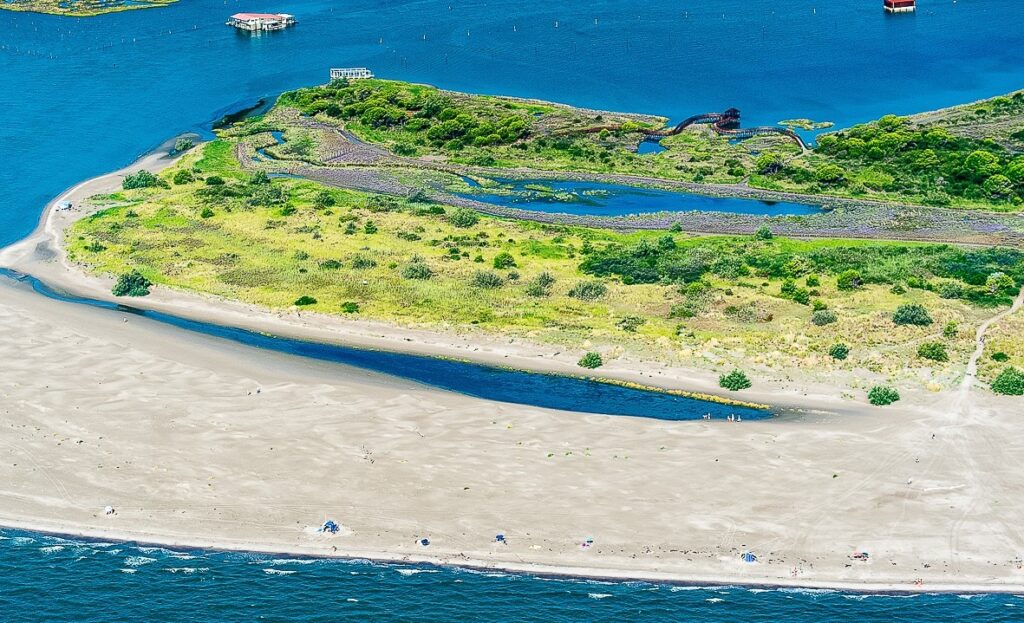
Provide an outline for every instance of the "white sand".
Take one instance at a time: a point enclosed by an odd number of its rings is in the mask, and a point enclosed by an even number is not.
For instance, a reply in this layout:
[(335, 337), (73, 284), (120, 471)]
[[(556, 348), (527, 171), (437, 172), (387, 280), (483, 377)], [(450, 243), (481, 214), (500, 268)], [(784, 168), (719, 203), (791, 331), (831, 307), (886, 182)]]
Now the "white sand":
[[(996, 398), (966, 387), (957, 394), (915, 395), (901, 406), (884, 409), (852, 406), (817, 388), (777, 393), (782, 402), (843, 409), (848, 413), (763, 422), (672, 422), (568, 413), (497, 403), (459, 396), (351, 369), (243, 347), (119, 313), (52, 301), (4, 281), (0, 288), (0, 525), (172, 544), (429, 561), (611, 577), (937, 590), (1023, 590), (1024, 574), (1012, 561), (1024, 553), (1024, 477), (1016, 467), (1024, 451), (1020, 401)], [(404, 344), (423, 352), (469, 352), (482, 359), (564, 370), (564, 361), (521, 344), (456, 342), (449, 336), (394, 331), (367, 323), (319, 323), (310, 318), (278, 317), (208, 299), (158, 291), (144, 303), (177, 313), (359, 343)], [(0, 252), (0, 262), (97, 296), (110, 284), (82, 279), (63, 265), (48, 236), (59, 230), (60, 219), (47, 219), (29, 243)], [(612, 370), (613, 375), (695, 388), (710, 385), (708, 377), (680, 378), (674, 370)], [(308, 532), (329, 516), (352, 532), (329, 538)], [(759, 564), (743, 564), (738, 556), (748, 549), (760, 555)], [(868, 564), (849, 560), (857, 549), (871, 552)], [(508, 535), (508, 546), (492, 543), (498, 532)], [(91, 194), (104, 186), (94, 183), (76, 192)], [(102, 515), (106, 504), (118, 509), (112, 518)], [(594, 537), (593, 548), (578, 547), (585, 537)], [(428, 549), (415, 544), (419, 536), (431, 539)], [(771, 386), (753, 399), (773, 398)]]

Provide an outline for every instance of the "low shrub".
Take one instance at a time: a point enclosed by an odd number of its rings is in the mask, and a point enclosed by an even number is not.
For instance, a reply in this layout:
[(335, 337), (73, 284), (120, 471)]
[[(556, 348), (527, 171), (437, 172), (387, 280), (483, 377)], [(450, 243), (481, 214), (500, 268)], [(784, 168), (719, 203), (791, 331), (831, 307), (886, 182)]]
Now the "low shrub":
[(877, 406), (885, 406), (890, 405), (900, 400), (900, 395), (895, 389), (885, 386), (875, 386), (869, 391), (868, 398), (870, 404)]
[(938, 362), (947, 362), (949, 359), (946, 347), (942, 342), (927, 342), (920, 345), (917, 352), (919, 357)]
[(341, 311), (344, 313), (358, 313), (360, 309), (359, 304), (355, 302), (348, 301), (341, 304)]
[(1002, 363), (1007, 361), (1011, 358), (1004, 352), (1000, 351), (992, 354), (990, 358), (994, 361)]
[(403, 278), (415, 280), (429, 280), (433, 275), (433, 271), (425, 262), (422, 258), (414, 257), (411, 261), (402, 268), (400, 273)]
[(607, 288), (603, 283), (596, 281), (577, 282), (569, 291), (569, 296), (582, 300), (591, 301), (602, 298), (607, 292)]
[(587, 352), (578, 362), (578, 366), (589, 369), (595, 369), (603, 365), (603, 361), (601, 355), (596, 352)]
[(846, 360), (850, 352), (850, 347), (843, 343), (836, 343), (829, 347), (828, 353), (834, 360)]
[(516, 263), (514, 258), (509, 252), (500, 252), (493, 260), (493, 267), (497, 269), (506, 269), (516, 267)]
[(504, 281), (500, 275), (491, 271), (476, 271), (471, 280), (472, 286), (485, 289), (494, 289), (499, 288), (504, 285)]
[(925, 308), (919, 304), (905, 304), (897, 308), (893, 315), (893, 322), (897, 325), (927, 326), (933, 324), (933, 320)]
[(720, 386), (731, 391), (737, 391), (750, 388), (752, 384), (746, 374), (742, 371), (737, 369), (727, 374), (721, 375), (719, 381)]
[(146, 278), (137, 271), (133, 271), (120, 276), (112, 289), (112, 294), (119, 297), (124, 296), (137, 297), (146, 296), (150, 293), (151, 281)]
[(837, 322), (838, 318), (837, 314), (831, 310), (825, 309), (813, 312), (811, 319), (812, 324), (819, 326), (825, 326)]
[(992, 391), (998, 394), (1019, 396), (1024, 394), (1024, 372), (1012, 366), (1003, 370), (996, 378), (991, 385)]
[(293, 305), (300, 306), (305, 306), (312, 305), (317, 303), (317, 299), (311, 296), (303, 295), (294, 301)]
[(472, 227), (478, 223), (480, 218), (477, 212), (467, 208), (457, 208), (448, 215), (448, 220), (454, 227), (465, 228)]
[(152, 187), (158, 185), (158, 178), (153, 174), (145, 170), (141, 170), (134, 174), (130, 174), (125, 176), (122, 182), (123, 189), (127, 190)]

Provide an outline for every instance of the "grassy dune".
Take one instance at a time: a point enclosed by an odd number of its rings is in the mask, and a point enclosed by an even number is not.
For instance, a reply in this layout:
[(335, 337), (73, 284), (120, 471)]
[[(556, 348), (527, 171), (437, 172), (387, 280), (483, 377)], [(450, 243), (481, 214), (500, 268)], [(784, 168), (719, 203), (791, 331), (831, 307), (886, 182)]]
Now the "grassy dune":
[[(582, 351), (599, 350), (609, 359), (627, 351), (647, 359), (719, 369), (757, 366), (782, 373), (791, 369), (829, 377), (841, 371), (854, 387), (865, 369), (898, 381), (937, 388), (953, 383), (972, 347), (973, 326), (1008, 303), (1012, 287), (1024, 280), (1024, 254), (1009, 250), (964, 250), (942, 245), (839, 240), (799, 241), (767, 237), (693, 237), (671, 232), (624, 233), (496, 219), (435, 204), (322, 187), (312, 182), (286, 178), (268, 179), (243, 172), (233, 158), (231, 140), (211, 142), (159, 176), (159, 185), (96, 198), (103, 210), (78, 222), (68, 233), (69, 256), (94, 271), (116, 275), (137, 269), (155, 283), (287, 310), (306, 296), (302, 309), (417, 326), (482, 329)], [(896, 326), (892, 311), (909, 302), (924, 305), (934, 322), (926, 326)], [(948, 353), (948, 363), (919, 358), (918, 347), (925, 342), (942, 342)], [(1019, 332), (1008, 332), (1006, 351), (1017, 359), (1024, 356)], [(992, 272), (1007, 273), (1009, 282), (993, 292), (984, 283)], [(833, 359), (828, 349), (839, 342), (851, 346), (847, 360)], [(832, 322), (814, 324), (815, 310), (835, 315)]]

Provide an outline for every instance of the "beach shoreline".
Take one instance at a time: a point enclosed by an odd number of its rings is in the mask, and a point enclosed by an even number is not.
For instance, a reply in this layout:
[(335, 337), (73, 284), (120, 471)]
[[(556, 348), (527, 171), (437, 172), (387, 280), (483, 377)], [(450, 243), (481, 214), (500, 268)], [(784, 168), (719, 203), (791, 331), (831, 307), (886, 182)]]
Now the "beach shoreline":
[(560, 566), (556, 565), (487, 561), (448, 556), (433, 556), (409, 554), (399, 555), (387, 552), (339, 551), (327, 553), (309, 548), (283, 548), (257, 543), (209, 541), (193, 536), (174, 538), (151, 533), (138, 533), (88, 529), (77, 530), (64, 527), (44, 527), (37, 523), (0, 519), (0, 529), (6, 528), (61, 538), (72, 538), (90, 541), (111, 541), (178, 550), (200, 549), (205, 551), (283, 555), (313, 559), (330, 559), (346, 561), (369, 561), (382, 564), (405, 565), (426, 565), (438, 567), (520, 574), (557, 579), (618, 582), (645, 582), (676, 586), (757, 588), (762, 589), (800, 589), (827, 590), (878, 595), (885, 594), (949, 593), (956, 594), (1003, 594), (1024, 595), (1024, 583), (1003, 585), (962, 583), (934, 584), (814, 581), (810, 580), (761, 580), (754, 578), (690, 576), (680, 574), (637, 571), (619, 571), (609, 568)]
[[(563, 577), (884, 592), (1024, 592), (1024, 572), (1013, 561), (1024, 545), (1009, 518), (1024, 513), (1023, 485), (1005, 465), (1024, 445), (1011, 400), (969, 392), (917, 393), (886, 410), (842, 399), (837, 391), (771, 386), (741, 397), (805, 410), (795, 421), (677, 422), (565, 412), (470, 398), (380, 375), (206, 338), (144, 318), (48, 299), (9, 283), (0, 283), (5, 295), (0, 310), (0, 359), (10, 362), (0, 397), (0, 448), (11, 459), (0, 463), (0, 526), (165, 545), (449, 565)], [(118, 300), (109, 293), (110, 282), (65, 265), (58, 241), (71, 213), (55, 206), (118, 187), (125, 172), (169, 166), (174, 161), (157, 152), (116, 173), (80, 183), (50, 203), (34, 234), (0, 252), (0, 263), (72, 294), (233, 326), (309, 339), (468, 359), (483, 363), (557, 373), (575, 369), (575, 358), (536, 352), (531, 345), (488, 342), (474, 333), (457, 342), (435, 333), (340, 320), (336, 326), (313, 314), (277, 314), (159, 288), (146, 299)], [(701, 390), (716, 385), (713, 375), (611, 366), (606, 375), (627, 382)], [(351, 532), (325, 540), (309, 532), (327, 517), (335, 517)], [(496, 548), (487, 536), (507, 532), (514, 545)], [(757, 565), (739, 561), (746, 550), (764, 557)], [(872, 551), (870, 564), (851, 559), (854, 551)], [(430, 534), (430, 556), (416, 541)], [(102, 516), (105, 504), (117, 508), (115, 517)], [(580, 546), (592, 533), (596, 546)]]

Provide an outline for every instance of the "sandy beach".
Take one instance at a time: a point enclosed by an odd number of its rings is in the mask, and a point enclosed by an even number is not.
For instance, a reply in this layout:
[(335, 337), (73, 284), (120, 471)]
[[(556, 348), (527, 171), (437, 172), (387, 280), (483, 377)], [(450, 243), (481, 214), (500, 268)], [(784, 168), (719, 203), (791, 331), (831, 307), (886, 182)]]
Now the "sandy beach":
[[(1024, 447), (1017, 400), (994, 397), (966, 384), (957, 392), (908, 394), (898, 406), (878, 410), (844, 399), (832, 388), (766, 380), (743, 399), (805, 409), (805, 414), (762, 422), (673, 422), (554, 411), (469, 398), (338, 365), (319, 363), (201, 336), (135, 316), (47, 299), (7, 280), (0, 280), (0, 357), (4, 362), (0, 398), (0, 525), (165, 544), (434, 562), (562, 574), (702, 582), (845, 587), (876, 590), (1024, 590), (1024, 532), (1016, 522), (1024, 511), (1024, 478), (1014, 469)], [(475, 334), (431, 333), (294, 313), (276, 313), (205, 297), (158, 289), (135, 305), (187, 317), (296, 337), (456, 357), (542, 371), (576, 372), (573, 355)], [(59, 248), (60, 231), (81, 212), (55, 209), (53, 203), (31, 237), (0, 252), (0, 263), (77, 294), (110, 301), (109, 284), (67, 265)], [(716, 392), (713, 374), (621, 361), (601, 371), (610, 378), (693, 391)], [(57, 198), (75, 203), (118, 186), (124, 172), (165, 167), (171, 160), (151, 155), (123, 171), (83, 183)], [(313, 531), (328, 517), (344, 526), (335, 537)], [(745, 550), (759, 556), (754, 565), (740, 561)], [(866, 562), (850, 557), (859, 550), (870, 553)]]

